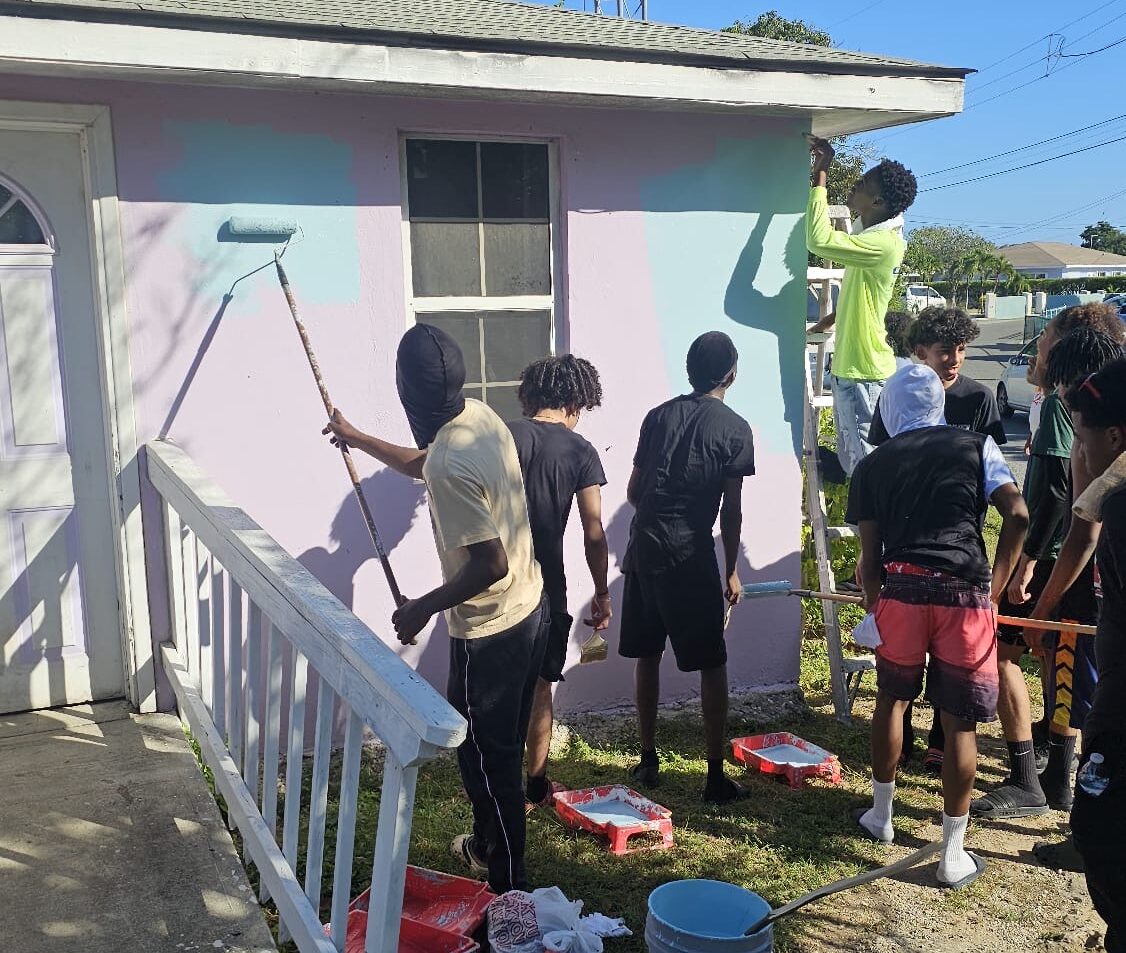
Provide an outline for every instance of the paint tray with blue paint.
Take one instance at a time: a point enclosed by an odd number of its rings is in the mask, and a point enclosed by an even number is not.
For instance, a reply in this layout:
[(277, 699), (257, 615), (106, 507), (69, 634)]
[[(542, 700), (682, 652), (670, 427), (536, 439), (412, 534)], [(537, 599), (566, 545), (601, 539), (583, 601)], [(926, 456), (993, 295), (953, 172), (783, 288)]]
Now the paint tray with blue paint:
[[(674, 846), (671, 811), (623, 785), (610, 785), (553, 794), (556, 812), (564, 823), (572, 828), (607, 837), (611, 854), (622, 855), (641, 850), (664, 850)], [(629, 846), (629, 840), (640, 835), (649, 835), (636, 842), (639, 846)]]
[(795, 789), (801, 789), (807, 778), (818, 778), (837, 785), (841, 782), (840, 763), (837, 756), (818, 746), (789, 732), (774, 732), (734, 739), (732, 743), (734, 758), (752, 770), (783, 778)]

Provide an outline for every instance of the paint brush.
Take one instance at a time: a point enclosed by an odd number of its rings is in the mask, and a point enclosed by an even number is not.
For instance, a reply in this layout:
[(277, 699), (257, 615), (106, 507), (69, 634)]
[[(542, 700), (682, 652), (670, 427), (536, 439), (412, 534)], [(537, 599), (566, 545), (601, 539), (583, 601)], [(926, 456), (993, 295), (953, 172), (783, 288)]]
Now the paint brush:
[(591, 634), (590, 638), (582, 644), (580, 652), (580, 664), (585, 664), (604, 661), (608, 658), (608, 642), (596, 631)]

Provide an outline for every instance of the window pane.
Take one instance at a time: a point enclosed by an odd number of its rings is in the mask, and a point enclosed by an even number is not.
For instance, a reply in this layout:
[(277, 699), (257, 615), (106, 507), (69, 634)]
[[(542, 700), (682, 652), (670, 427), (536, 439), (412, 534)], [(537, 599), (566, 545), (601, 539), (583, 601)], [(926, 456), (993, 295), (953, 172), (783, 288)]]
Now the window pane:
[(483, 200), (483, 214), (485, 218), (524, 219), (545, 219), (549, 218), (548, 177), (548, 148), (546, 144), (501, 143), (481, 143), (481, 165)]
[(484, 392), (484, 388), (480, 386), (466, 386), (463, 390), (463, 395), (466, 399), (470, 398), (485, 402)]
[(519, 419), (523, 415), (521, 406), (517, 397), (518, 385), (511, 386), (487, 386), (487, 404), (505, 421)]
[(503, 312), (483, 312), (486, 365), (486, 381), (516, 381), (527, 365), (550, 354), (550, 311), (507, 311)]
[[(416, 313), (416, 322), (432, 325), (446, 332), (455, 340), (462, 352), (466, 368), (466, 383), (479, 383), (483, 382), (479, 330), (479, 319), (476, 312), (446, 312), (442, 313)], [(468, 395), (480, 398), (480, 392)]]
[(478, 219), (477, 164), (476, 143), (469, 141), (431, 140), (408, 140), (406, 145), (409, 209), (411, 218), (425, 217)]
[(4, 206), (12, 195), (11, 191), (6, 188), (2, 185), (0, 185), (0, 207)]
[(484, 227), (486, 295), (490, 297), (516, 295), (546, 295), (551, 293), (550, 254), (550, 231), (547, 223), (486, 223)]
[(412, 222), (410, 226), (413, 292), (415, 296), (477, 296), (481, 294), (479, 247), (479, 227), (477, 223), (430, 222)]
[(0, 244), (46, 244), (43, 233), (31, 212), (22, 202), (16, 202), (0, 219)]

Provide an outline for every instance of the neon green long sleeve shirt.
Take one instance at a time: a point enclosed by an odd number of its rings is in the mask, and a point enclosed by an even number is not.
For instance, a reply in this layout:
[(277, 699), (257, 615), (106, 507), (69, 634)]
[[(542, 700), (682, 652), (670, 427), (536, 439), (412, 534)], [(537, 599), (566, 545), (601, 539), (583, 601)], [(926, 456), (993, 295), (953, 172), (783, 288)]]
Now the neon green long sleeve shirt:
[(832, 371), (838, 377), (856, 380), (885, 380), (896, 371), (895, 355), (886, 340), (885, 316), (895, 284), (896, 272), (903, 260), (907, 245), (901, 235), (901, 219), (883, 223), (853, 235), (833, 229), (829, 215), (827, 191), (824, 187), (813, 187), (810, 194), (806, 222), (807, 247), (812, 254), (844, 266), (845, 273), (836, 308), (836, 337)]

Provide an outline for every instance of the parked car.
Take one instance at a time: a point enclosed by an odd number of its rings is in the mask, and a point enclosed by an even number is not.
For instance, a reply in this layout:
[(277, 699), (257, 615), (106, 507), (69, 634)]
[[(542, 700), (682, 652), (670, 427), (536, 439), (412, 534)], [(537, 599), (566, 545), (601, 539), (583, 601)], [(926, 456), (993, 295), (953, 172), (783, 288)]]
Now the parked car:
[(915, 312), (920, 311), (927, 307), (947, 307), (947, 300), (930, 286), (918, 284), (909, 284), (906, 289), (905, 297), (908, 309)]
[(1036, 391), (1035, 386), (1029, 382), (1027, 377), (1030, 360), (1036, 353), (1038, 339), (1034, 338), (1016, 355), (1011, 358), (1005, 368), (1001, 380), (997, 383), (996, 397), (999, 410), (1003, 417), (1011, 417), (1017, 411), (1028, 412)]

